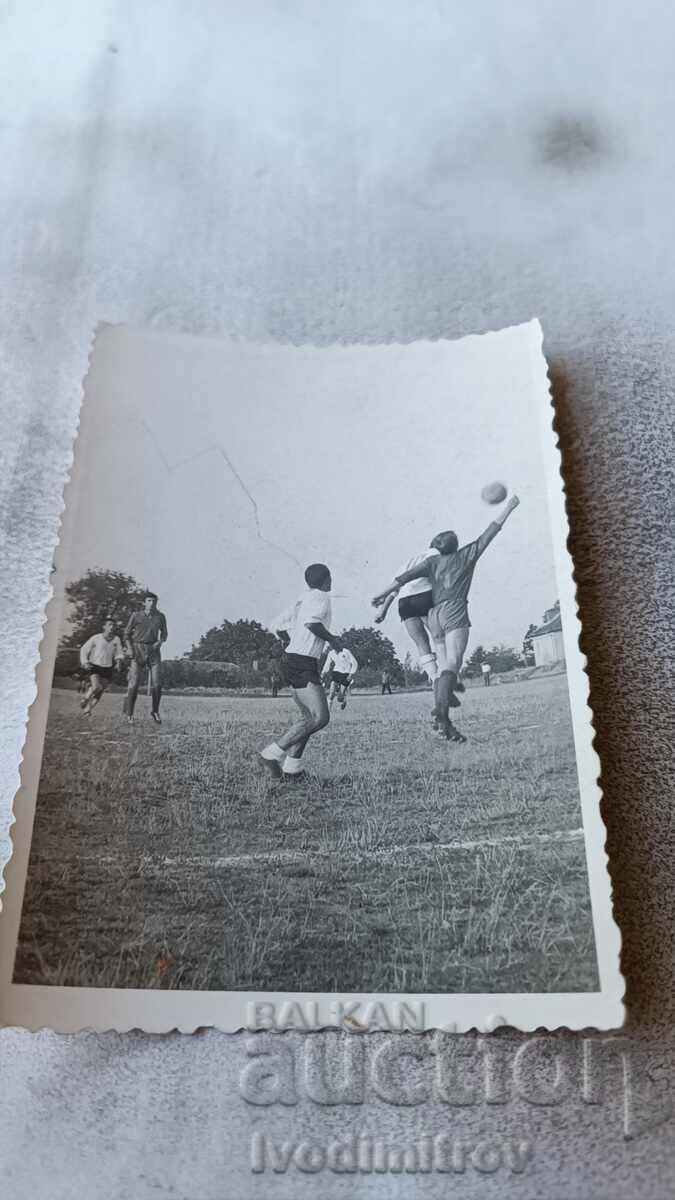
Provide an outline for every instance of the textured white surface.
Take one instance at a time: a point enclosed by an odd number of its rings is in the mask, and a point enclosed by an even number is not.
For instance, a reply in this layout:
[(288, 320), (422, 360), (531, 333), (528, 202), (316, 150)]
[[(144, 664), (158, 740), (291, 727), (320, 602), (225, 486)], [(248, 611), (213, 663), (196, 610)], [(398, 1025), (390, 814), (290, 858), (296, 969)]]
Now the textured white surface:
[[(61, 500), (92, 328), (97, 320), (120, 320), (225, 336), (306, 341), (407, 339), (477, 332), (540, 316), (553, 362), (600, 752), (634, 1034), (649, 1058), (652, 1080), (664, 1080), (671, 1064), (672, 838), (668, 823), (672, 733), (672, 498), (665, 484), (673, 462), (672, 394), (675, 257), (672, 253), (674, 18), (664, 6), (589, 2), (497, 4), (332, 3), (200, 0), (199, 4), (34, 0), (2, 9), (2, 410), (0, 498), (3, 539), (0, 770), (3, 832), (15, 786)], [(34, 1036), (6, 1031), (0, 1037), (3, 1195), (211, 1198), (309, 1194), (318, 1184), (311, 1176), (252, 1177), (247, 1162), (250, 1111), (235, 1086), (244, 1058), (242, 1039), (209, 1034), (188, 1039)], [(649, 1119), (638, 1140), (622, 1142), (617, 1114), (572, 1099), (555, 1109), (398, 1110), (375, 1103), (349, 1117), (380, 1136), (413, 1136), (429, 1123), (498, 1130), (508, 1123), (536, 1137), (535, 1164), (521, 1177), (467, 1175), (455, 1182), (465, 1195), (666, 1196), (675, 1180), (672, 1130)], [(326, 1130), (348, 1119), (304, 1102), (297, 1109), (265, 1111), (268, 1131)], [(406, 1177), (374, 1176), (359, 1182), (359, 1195), (399, 1195), (412, 1187)], [(325, 1174), (318, 1178), (324, 1196), (354, 1195), (351, 1181)], [(447, 1195), (449, 1181), (441, 1176), (417, 1182), (424, 1194)]]

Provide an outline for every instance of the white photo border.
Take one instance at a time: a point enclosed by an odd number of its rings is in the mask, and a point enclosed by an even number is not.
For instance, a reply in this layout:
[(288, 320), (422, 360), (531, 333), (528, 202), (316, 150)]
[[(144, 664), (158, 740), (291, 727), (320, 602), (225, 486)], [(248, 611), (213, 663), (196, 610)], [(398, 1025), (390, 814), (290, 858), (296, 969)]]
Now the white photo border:
[[(599, 980), (598, 991), (578, 993), (394, 994), (244, 992), (86, 988), (16, 984), (12, 980), (26, 878), (55, 656), (64, 603), (57, 551), (53, 598), (49, 604), (36, 677), (37, 695), (30, 709), (19, 790), (14, 803), (13, 851), (5, 869), (5, 892), (0, 924), (0, 1025), (69, 1033), (84, 1030), (105, 1031), (192, 1032), (201, 1027), (214, 1027), (222, 1031), (342, 1028), (351, 1031), (444, 1029), (451, 1032), (488, 1031), (504, 1025), (527, 1031), (539, 1028), (614, 1029), (624, 1022), (624, 982), (620, 969), (621, 936), (612, 913), (612, 895), (605, 848), (606, 833), (601, 814), (600, 765), (594, 746), (586, 661), (579, 644), (580, 631), (572, 561), (566, 545), (569, 533), (559, 450), (555, 431), (541, 324), (535, 319), (519, 327), (529, 344), (534, 393), (549, 400), (539, 406), (539, 439), (546, 480), (565, 651)], [(60, 546), (67, 545), (79, 490), (77, 453), (65, 491)], [(87, 426), (87, 404), (82, 407), (78, 440)], [(471, 336), (488, 340), (505, 331)]]

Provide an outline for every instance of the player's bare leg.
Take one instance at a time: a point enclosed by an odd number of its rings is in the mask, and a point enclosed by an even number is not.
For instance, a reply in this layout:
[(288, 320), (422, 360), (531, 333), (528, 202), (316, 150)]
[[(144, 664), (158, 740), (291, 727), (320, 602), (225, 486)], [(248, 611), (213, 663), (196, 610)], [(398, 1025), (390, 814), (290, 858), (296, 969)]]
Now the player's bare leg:
[(460, 706), (455, 693), (459, 686), (459, 675), (469, 636), (469, 627), (460, 627), (446, 632), (442, 643), (436, 641), (436, 648), (440, 671), (439, 677), (435, 684), (435, 694), (436, 700), (435, 713), (439, 732), (450, 741), (465, 742), (466, 738), (458, 731), (449, 719), (449, 708)]
[[(320, 684), (309, 683), (304, 689), (292, 689), (293, 697), (301, 715), (276, 742), (265, 748), (261, 753), (261, 759), (265, 765), (276, 762), (278, 771), (271, 767), (275, 774), (280, 773), (286, 781), (297, 782), (306, 777), (301, 765), (303, 753), (310, 737), (328, 724), (330, 717), (327, 699), (323, 688)], [(284, 756), (282, 761), (279, 757), (279, 751)]]
[(420, 667), (427, 675), (430, 682), (434, 683), (437, 673), (437, 659), (431, 644), (427, 628), (422, 618), (416, 616), (405, 619), (403, 623), (408, 634), (415, 646)]
[(107, 681), (93, 672), (91, 678), (91, 682), (89, 692), (86, 698), (86, 707), (84, 702), (82, 706), (85, 716), (90, 716), (93, 710), (97, 705), (102, 697), (107, 687)]
[(154, 661), (148, 667), (152, 702), (151, 717), (156, 724), (161, 724), (161, 719), (159, 713), (159, 709), (161, 698), (161, 665), (159, 661)]
[(282, 739), (271, 743), (260, 752), (259, 757), (262, 764), (275, 779), (280, 779), (282, 775), (282, 767), (286, 759), (288, 750), (287, 741), (288, 736), (294, 733), (298, 733), (298, 740), (294, 745), (295, 754), (300, 758), (310, 734), (304, 732), (312, 722), (312, 714), (310, 709), (303, 701), (302, 697), (306, 689), (291, 689), (291, 695), (301, 714), (301, 718), (288, 729), (283, 739), (285, 745), (281, 745)]
[(135, 658), (133, 658), (130, 665), (128, 675), (128, 684), (124, 704), (124, 711), (128, 723), (134, 723), (134, 711), (140, 683), (140, 671), (139, 666)]

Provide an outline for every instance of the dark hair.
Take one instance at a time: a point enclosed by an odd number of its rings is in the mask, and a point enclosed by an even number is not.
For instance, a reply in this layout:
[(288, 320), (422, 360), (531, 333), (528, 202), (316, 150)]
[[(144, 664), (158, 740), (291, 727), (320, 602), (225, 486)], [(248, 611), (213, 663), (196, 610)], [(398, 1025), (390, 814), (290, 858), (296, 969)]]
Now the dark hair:
[(147, 590), (143, 597), (143, 600), (151, 599), (157, 602), (159, 597), (155, 593)]
[(459, 546), (458, 538), (455, 532), (450, 530), (446, 530), (437, 534), (432, 540), (431, 546), (439, 550), (442, 544), (444, 546), (443, 553), (448, 554), (456, 552)]
[(330, 578), (330, 569), (324, 564), (318, 562), (307, 567), (304, 574), (305, 581), (310, 588), (318, 588)]
[(111, 614), (110, 616), (109, 614), (104, 616), (103, 621), (104, 624), (110, 622), (114, 624), (115, 623), (115, 619)]

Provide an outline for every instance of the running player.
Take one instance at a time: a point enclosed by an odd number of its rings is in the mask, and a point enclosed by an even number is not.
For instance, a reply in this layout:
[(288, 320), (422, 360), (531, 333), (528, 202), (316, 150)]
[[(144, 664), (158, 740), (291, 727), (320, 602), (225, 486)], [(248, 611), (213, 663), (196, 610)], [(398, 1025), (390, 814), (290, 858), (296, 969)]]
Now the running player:
[(322, 674), (322, 680), (329, 683), (328, 703), (330, 709), (337, 698), (342, 710), (346, 708), (348, 692), (358, 669), (358, 662), (349, 649), (345, 647), (339, 652), (331, 650), (326, 659)]
[[(432, 594), (430, 582), (426, 577), (410, 579), (397, 593), (392, 592), (385, 600), (375, 619), (375, 624), (382, 624), (392, 603), (398, 593), (398, 614), (416, 649), (419, 665), (433, 684), (437, 674), (436, 658), (430, 643), (426, 620), (432, 605)], [(400, 573), (403, 574), (418, 567), (432, 555), (438, 554), (438, 550), (432, 546), (424, 554), (416, 556), (408, 561)]]
[(143, 600), (143, 608), (133, 613), (126, 626), (124, 637), (126, 651), (131, 660), (128, 678), (128, 688), (124, 708), (129, 724), (134, 721), (134, 710), (140, 682), (141, 670), (147, 669), (151, 686), (152, 704), (151, 717), (156, 724), (162, 724), (159, 712), (161, 696), (161, 647), (168, 637), (166, 618), (157, 608), (158, 598), (155, 593), (147, 592)]
[(342, 650), (342, 642), (330, 633), (332, 614), (329, 594), (332, 584), (329, 568), (323, 564), (311, 564), (304, 573), (307, 589), (297, 602), (273, 623), (273, 628), (285, 645), (283, 672), (301, 716), (277, 739), (260, 751), (259, 759), (275, 777), (296, 783), (306, 777), (302, 764), (302, 755), (310, 737), (329, 724), (330, 714), (319, 672), (319, 664), (326, 642), (338, 653)]
[(101, 698), (112, 679), (114, 666), (121, 667), (124, 661), (124, 653), (121, 641), (115, 634), (115, 626), (112, 618), (105, 618), (101, 632), (90, 637), (80, 648), (80, 665), (88, 680), (84, 698), (79, 704), (85, 716), (89, 717)]
[(448, 740), (462, 742), (466, 740), (449, 720), (449, 707), (459, 704), (454, 693), (458, 690), (459, 674), (469, 635), (468, 596), (476, 564), (484, 551), (501, 529), (509, 515), (519, 504), (518, 496), (512, 496), (501, 515), (473, 542), (459, 549), (457, 535), (452, 530), (439, 533), (432, 541), (432, 546), (439, 551), (438, 556), (430, 556), (419, 566), (399, 575), (390, 586), (372, 600), (377, 607), (385, 602), (391, 593), (397, 594), (400, 587), (411, 579), (425, 577), (431, 584), (433, 605), (427, 617), (429, 630), (434, 642), (439, 674), (434, 683), (435, 707), (434, 711), (439, 730)]

